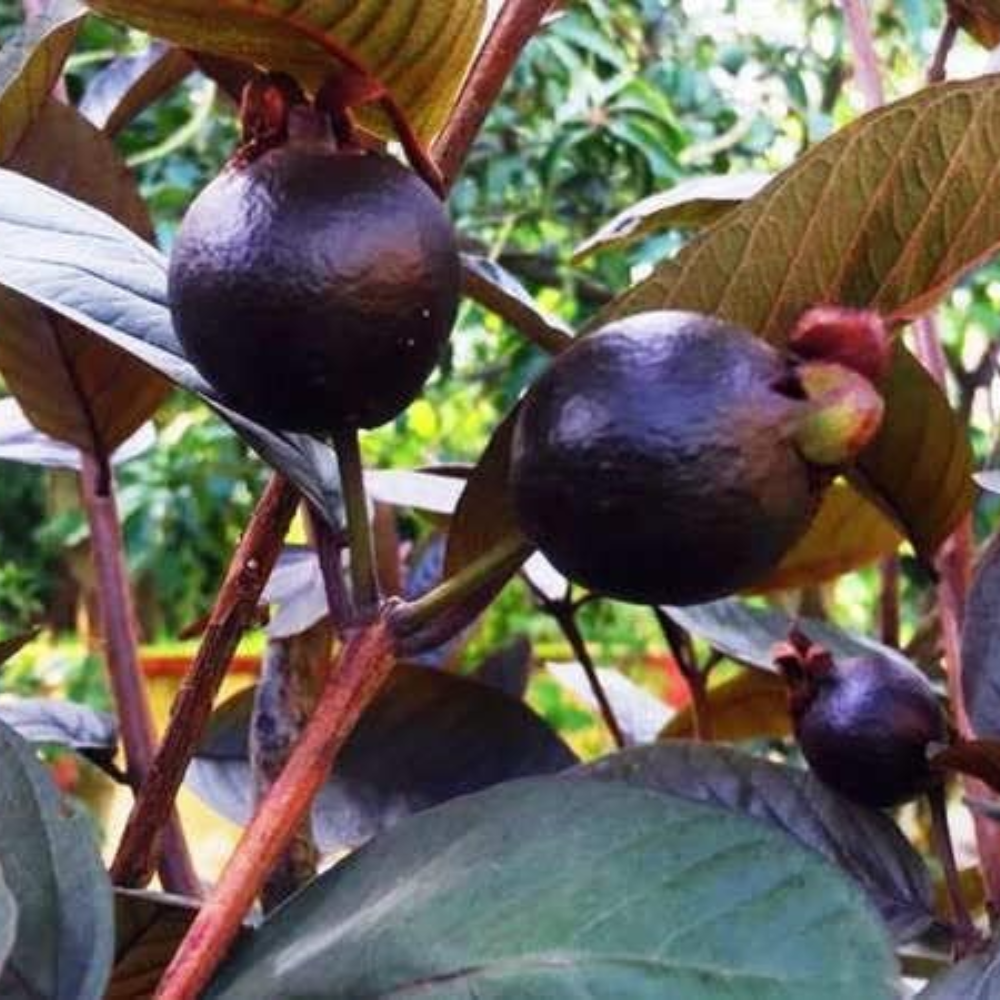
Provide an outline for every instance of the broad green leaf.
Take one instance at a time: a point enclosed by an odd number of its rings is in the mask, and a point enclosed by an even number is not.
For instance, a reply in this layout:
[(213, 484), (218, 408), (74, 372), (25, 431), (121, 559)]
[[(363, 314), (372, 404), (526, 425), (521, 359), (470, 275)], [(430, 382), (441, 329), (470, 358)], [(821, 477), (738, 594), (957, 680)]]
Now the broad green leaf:
[[(152, 415), (170, 390), (166, 381), (125, 352), (94, 337), (66, 319), (11, 291), (0, 292), (0, 372), (30, 421), (43, 433), (98, 456), (108, 456)], [(135, 183), (108, 139), (71, 108), (51, 99), (43, 108), (7, 165), (27, 176), (51, 185), (113, 216), (144, 237), (150, 234), (150, 220)]]
[[(407, 815), (512, 778), (553, 773), (571, 766), (578, 760), (554, 731), (524, 703), (482, 683), (428, 668), (399, 664), (348, 740), (331, 775), (313, 805), (313, 830), (318, 844), (325, 852), (355, 846), (393, 826)], [(205, 801), (229, 820), (246, 824), (253, 810), (253, 787), (248, 760), (248, 736), (254, 693), (250, 688), (229, 699), (215, 712), (186, 782)]]
[(140, 53), (116, 58), (90, 80), (79, 104), (79, 110), (90, 122), (110, 136), (114, 136), (150, 105), (169, 91), (193, 71), (194, 64), (190, 56), (180, 49), (156, 41)]
[(981, 557), (970, 592), (964, 618), (962, 638), (962, 681), (964, 701), (974, 732), (981, 737), (1000, 737), (1000, 620), (997, 615), (997, 609), (1000, 604), (1000, 535), (993, 538)]
[(338, 525), (341, 505), (339, 477), (330, 447), (307, 435), (274, 432), (223, 405), (186, 358), (173, 330), (167, 300), (167, 261), (160, 252), (106, 214), (13, 172), (0, 169), (0, 283), (47, 307), (136, 358), (180, 386), (201, 396), (229, 422), (265, 460), (285, 474), (315, 505), (318, 510)]
[(17, 935), (13, 950), (0, 975), (0, 996), (7, 1000), (101, 1000), (111, 967), (114, 937), (111, 887), (96, 847), (92, 823), (81, 806), (61, 797), (29, 746), (8, 727), (0, 723), (0, 866), (18, 908)]
[(30, 19), (0, 50), (0, 163), (7, 161), (32, 123), (45, 106), (51, 92), (62, 74), (64, 64), (86, 11), (82, 4), (73, 0), (52, 0), (43, 13)]
[(866, 637), (852, 635), (826, 622), (802, 617), (793, 618), (780, 610), (754, 607), (733, 598), (704, 604), (681, 607), (664, 606), (663, 611), (680, 626), (732, 659), (760, 669), (774, 670), (771, 651), (774, 644), (785, 641), (793, 625), (838, 657), (854, 657), (873, 654), (905, 660), (899, 652)]
[[(963, 274), (992, 255), (1000, 244), (1000, 173), (995, 170), (1000, 144), (994, 124), (1000, 111), (1000, 76), (928, 88), (863, 117), (816, 146), (757, 195), (716, 223), (609, 307), (602, 320), (660, 307), (683, 308), (718, 315), (748, 327), (774, 343), (783, 343), (797, 317), (810, 305), (827, 301), (875, 308), (896, 323), (917, 317), (934, 305)], [(923, 492), (907, 493), (906, 477), (925, 464), (923, 448), (932, 447), (947, 470), (968, 462), (968, 444), (945, 409), (937, 386), (903, 369), (896, 372), (887, 389), (890, 416), (880, 441), (861, 461), (866, 484), (902, 521), (907, 531), (926, 552), (941, 543), (968, 509), (968, 489), (945, 484), (952, 506), (927, 509)], [(908, 421), (922, 421), (917, 434)]]
[(758, 193), (771, 179), (770, 175), (754, 173), (697, 177), (684, 181), (667, 190), (645, 198), (621, 212), (578, 246), (573, 253), (572, 262), (577, 264), (598, 252), (614, 250), (619, 251), (646, 237), (671, 229), (700, 229), (718, 220), (747, 199)]
[(881, 557), (896, 551), (903, 540), (900, 533), (885, 515), (845, 482), (836, 482), (826, 491), (819, 510), (808, 531), (770, 574), (751, 588), (753, 592), (760, 593), (797, 588), (821, 583), (875, 562)]
[[(757, 738), (783, 738), (791, 734), (791, 722), (788, 707), (788, 692), (784, 680), (776, 674), (759, 670), (745, 670), (721, 683), (710, 688), (706, 697), (713, 739), (734, 742)], [(693, 709), (688, 707), (673, 717), (662, 730), (660, 739), (692, 738), (695, 734)]]
[[(861, 885), (899, 942), (909, 940), (926, 930), (934, 918), (931, 878), (922, 860), (888, 816), (877, 810), (864, 808), (830, 791), (808, 772), (754, 757), (731, 748), (681, 741), (673, 741), (652, 746), (630, 749), (576, 769), (573, 774), (609, 781), (618, 781), (674, 797), (717, 806), (770, 824), (837, 865)], [(803, 989), (802, 997), (814, 995)], [(827, 996), (821, 989), (815, 996)]]
[(610, 783), (551, 778), (512, 782), (413, 817), (321, 876), (281, 908), (235, 954), (207, 994), (211, 1000), (303, 1000), (307, 997), (433, 997), (437, 1000), (572, 1000), (595, 997), (702, 1000), (800, 1000), (804, 998), (886, 1000), (893, 995), (894, 962), (882, 929), (854, 885), (815, 854), (764, 824), (723, 810)]
[(182, 47), (216, 54), (290, 73), (313, 91), (338, 69), (338, 55), (346, 53), (389, 89), (419, 135), (426, 139), (434, 135), (444, 123), (472, 59), (485, 17), (483, 0), (327, 0), (307, 4), (292, 4), (275, 0), (229, 0), (215, 5), (209, 17), (201, 0), (88, 0), (88, 6), (98, 13), (117, 18)]
[(114, 967), (104, 1000), (148, 1000), (197, 914), (197, 901), (157, 893), (117, 889), (113, 899), (116, 925)]
[(456, 573), (505, 539), (522, 537), (508, 484), (512, 439), (518, 411), (516, 406), (499, 425), (469, 478), (450, 525), (445, 566), (447, 576)]

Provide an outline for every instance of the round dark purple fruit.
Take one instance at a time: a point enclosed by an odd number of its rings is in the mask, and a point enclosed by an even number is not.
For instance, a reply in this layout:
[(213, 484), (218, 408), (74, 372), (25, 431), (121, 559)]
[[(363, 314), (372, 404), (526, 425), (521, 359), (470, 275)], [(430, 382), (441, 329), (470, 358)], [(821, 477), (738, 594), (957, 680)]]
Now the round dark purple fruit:
[(273, 428), (320, 433), (377, 426), (394, 418), (418, 395), (438, 360), (456, 316), (460, 282), (459, 262), (454, 232), (440, 202), (419, 178), (389, 156), (355, 150), (341, 151), (323, 137), (290, 140), (247, 162), (236, 159), (194, 200), (182, 224), (170, 259), (169, 305), (178, 335), (191, 361), (228, 405)]
[(947, 716), (933, 688), (921, 672), (903, 661), (873, 652), (856, 658), (836, 659), (797, 632), (775, 651), (775, 661), (784, 675), (790, 691), (790, 708), (797, 740), (810, 767), (825, 784), (854, 801), (873, 807), (887, 807), (900, 804), (928, 791), (943, 779), (929, 766), (928, 751), (936, 744), (946, 744), (950, 736)]
[(770, 571), (808, 528), (830, 476), (804, 459), (795, 435), (812, 408), (797, 378), (795, 362), (741, 327), (691, 312), (663, 311), (632, 315), (583, 338), (558, 357), (527, 394), (515, 425), (510, 480), (520, 525), (529, 539), (570, 579), (590, 589), (621, 600), (649, 604), (686, 604), (713, 600), (753, 584)]

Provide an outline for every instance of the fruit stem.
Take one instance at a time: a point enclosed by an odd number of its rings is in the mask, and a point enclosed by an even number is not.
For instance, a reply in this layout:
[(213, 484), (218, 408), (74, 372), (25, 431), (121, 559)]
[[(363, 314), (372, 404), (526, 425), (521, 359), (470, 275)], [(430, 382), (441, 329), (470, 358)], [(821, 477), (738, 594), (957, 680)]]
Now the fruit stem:
[(695, 741), (712, 742), (714, 735), (710, 704), (707, 694), (707, 669), (703, 672), (696, 663), (688, 634), (659, 607), (653, 606), (653, 611), (675, 662), (688, 688), (691, 701), (691, 710)]
[(377, 612), (380, 600), (368, 506), (358, 432), (351, 428), (334, 432), (333, 444), (337, 457), (345, 503), (354, 612), (361, 621), (371, 621)]
[(900, 577), (900, 568), (898, 555), (894, 553), (883, 558), (879, 564), (880, 582), (879, 608), (880, 628), (880, 638), (883, 644), (898, 649), (900, 642), (900, 599), (899, 595)]
[[(134, 607), (126, 568), (112, 472), (108, 461), (83, 452), (80, 479), (81, 492), (90, 531), (90, 550), (96, 578), (96, 592), (104, 651), (124, 746), (127, 772), (133, 788), (140, 789), (149, 775), (155, 754), (156, 732), (139, 663)], [(159, 867), (165, 888), (172, 892), (195, 897), (200, 894), (200, 887), (177, 816), (167, 812), (162, 826), (165, 850)]]
[[(494, 593), (509, 579), (532, 552), (532, 546), (519, 533), (506, 536), (478, 558), (419, 598), (410, 602), (397, 602), (392, 610), (390, 620), (393, 633), (409, 653), (429, 642), (443, 642), (459, 631), (475, 616), (467, 610), (472, 606), (478, 607), (483, 592)], [(435, 638), (429, 639), (426, 635), (426, 629), (433, 629)], [(440, 628), (442, 622), (446, 622), (446, 627)]]
[(932, 841), (943, 871), (948, 896), (954, 922), (954, 952), (957, 960), (978, 948), (982, 942), (982, 938), (972, 919), (961, 891), (961, 882), (955, 858), (948, 817), (945, 785), (943, 780), (926, 792), (930, 808)]
[(243, 537), (232, 558), (196, 656), (173, 705), (169, 724), (132, 808), (111, 869), (112, 880), (117, 886), (145, 887), (152, 875), (160, 849), (160, 833), (169, 819), (178, 790), (206, 726), (213, 703), (240, 639), (255, 618), (261, 593), (279, 555), (298, 502), (298, 493), (286, 479), (275, 475), (259, 501)]
[(330, 617), (337, 634), (342, 634), (351, 623), (353, 613), (351, 598), (345, 583), (342, 561), (342, 554), (348, 543), (342, 531), (335, 531), (321, 514), (310, 505), (307, 509), (307, 522), (312, 542), (317, 554), (325, 589)]
[(201, 995), (239, 931), (243, 919), (268, 876), (304, 820), (337, 755), (359, 718), (386, 681), (395, 663), (394, 643), (384, 621), (378, 621), (354, 633), (343, 647), (337, 662), (327, 675), (315, 709), (282, 772), (260, 804), (213, 891), (193, 922), (158, 987), (154, 1000), (194, 1000)]
[(622, 729), (603, 685), (588, 647), (577, 622), (573, 606), (566, 602), (553, 602), (545, 601), (542, 606), (554, 619), (568, 642), (577, 660), (584, 670), (592, 693), (597, 703), (605, 725), (618, 749), (623, 749), (628, 745), (628, 741)]

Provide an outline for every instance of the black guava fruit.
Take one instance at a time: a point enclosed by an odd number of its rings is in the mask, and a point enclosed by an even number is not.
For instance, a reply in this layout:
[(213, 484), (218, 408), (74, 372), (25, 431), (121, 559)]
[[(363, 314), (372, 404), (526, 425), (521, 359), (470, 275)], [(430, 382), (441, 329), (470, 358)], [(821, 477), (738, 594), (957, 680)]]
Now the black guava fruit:
[[(808, 528), (831, 475), (805, 459), (795, 435), (817, 412), (798, 377), (796, 362), (742, 328), (694, 313), (661, 310), (616, 321), (578, 341), (556, 359), (524, 398), (514, 431), (511, 470), (513, 497), (522, 530), (564, 575), (586, 587), (617, 599), (648, 604), (687, 604), (715, 599), (751, 585), (771, 569)], [(876, 428), (882, 403), (864, 378), (837, 365), (820, 364), (820, 374), (861, 384), (877, 404)], [(830, 444), (830, 426), (813, 418), (812, 438)], [(863, 440), (874, 432), (870, 413), (865, 412)], [(832, 421), (833, 436), (841, 435), (845, 420)]]
[(950, 737), (948, 719), (932, 686), (920, 671), (902, 661), (874, 653), (839, 661), (797, 632), (775, 651), (775, 661), (787, 680), (795, 734), (809, 766), (824, 783), (850, 799), (872, 807), (892, 807), (926, 792), (942, 781), (941, 774), (932, 771), (927, 755), (933, 744), (946, 744)]
[(190, 359), (227, 404), (272, 427), (298, 431), (323, 432), (381, 425), (396, 416), (417, 396), (439, 358), (455, 318), (461, 281), (455, 235), (439, 201), (418, 177), (388, 156), (356, 150), (339, 151), (327, 136), (293, 137), (247, 162), (237, 158), (193, 201), (178, 234), (170, 262), (169, 299), (176, 330)]

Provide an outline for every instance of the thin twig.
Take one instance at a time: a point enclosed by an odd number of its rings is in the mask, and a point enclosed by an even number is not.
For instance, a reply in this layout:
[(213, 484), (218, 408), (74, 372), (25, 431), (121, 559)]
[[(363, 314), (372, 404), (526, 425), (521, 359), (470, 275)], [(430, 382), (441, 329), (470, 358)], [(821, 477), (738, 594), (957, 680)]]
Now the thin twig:
[(933, 58), (927, 73), (927, 83), (932, 84), (942, 82), (947, 78), (947, 61), (956, 39), (959, 28), (959, 23), (952, 13), (949, 5), (946, 20), (943, 26)]
[(894, 553), (883, 558), (879, 564), (880, 586), (879, 603), (880, 637), (883, 644), (898, 649), (900, 642), (900, 568), (898, 555)]
[(611, 735), (616, 746), (621, 749), (627, 746), (628, 742), (611, 704), (585, 640), (579, 628), (575, 613), (570, 605), (565, 603), (544, 601), (542, 606), (545, 611), (552, 616), (569, 643), (576, 659), (583, 669), (605, 725)]
[[(132, 788), (141, 788), (152, 767), (156, 742), (155, 728), (139, 663), (134, 606), (125, 566), (123, 544), (110, 466), (83, 452), (80, 479), (83, 499), (90, 530), (91, 553), (97, 580), (97, 600), (102, 624), (101, 633), (126, 759), (126, 768)], [(164, 852), (160, 869), (165, 889), (188, 896), (199, 896), (200, 888), (177, 816), (168, 810), (164, 817)]]
[(238, 932), (242, 920), (270, 872), (287, 847), (308, 812), (315, 795), (325, 781), (335, 757), (362, 714), (383, 685), (394, 664), (393, 642), (384, 623), (378, 622), (350, 638), (326, 682), (314, 712), (285, 769), (270, 790), (246, 830), (212, 894), (201, 910), (177, 951), (155, 995), (156, 1000), (193, 1000), (201, 994)]
[(346, 512), (349, 555), (349, 566), (352, 585), (353, 611), (362, 618), (372, 619), (377, 610), (380, 600), (366, 490), (357, 430), (348, 428), (332, 436), (338, 462)]
[(711, 708), (707, 692), (707, 671), (700, 669), (695, 659), (689, 635), (660, 608), (654, 606), (652, 609), (669, 648), (673, 659), (687, 686), (690, 695), (694, 737), (697, 741), (712, 742), (714, 735)]
[(854, 55), (855, 77), (868, 111), (880, 107), (885, 101), (885, 93), (878, 58), (875, 49), (869, 21), (869, 12), (865, 0), (842, 0), (842, 5)]
[(433, 152), (447, 188), (453, 184), (474, 142), (524, 47), (538, 30), (554, 0), (507, 0), (477, 58), (467, 79), (451, 118), (434, 145)]
[(955, 939), (955, 957), (959, 959), (977, 948), (982, 942), (961, 891), (961, 879), (956, 862), (947, 811), (946, 787), (941, 783), (927, 792), (931, 816), (931, 835), (935, 852), (941, 865), (954, 923)]
[(195, 659), (176, 698), (167, 731), (145, 778), (123, 833), (112, 868), (113, 882), (126, 887), (146, 886), (155, 868), (159, 847), (159, 835), (173, 807), (173, 803), (188, 766), (203, 735), (214, 700), (241, 637), (254, 620), (261, 593), (277, 559), (298, 502), (298, 492), (281, 476), (274, 476), (262, 497), (232, 560)]

